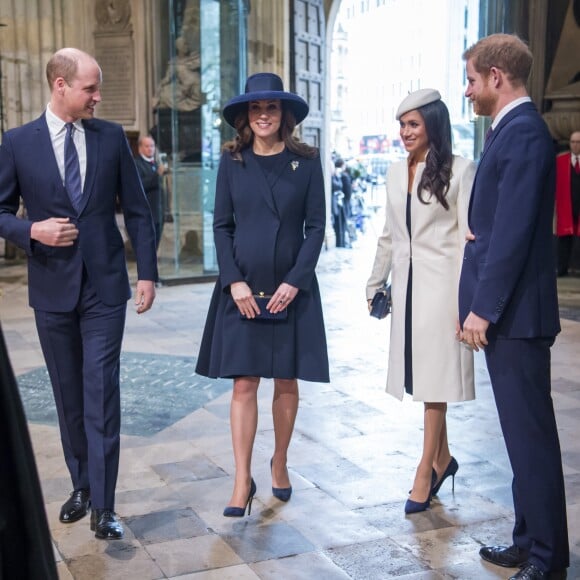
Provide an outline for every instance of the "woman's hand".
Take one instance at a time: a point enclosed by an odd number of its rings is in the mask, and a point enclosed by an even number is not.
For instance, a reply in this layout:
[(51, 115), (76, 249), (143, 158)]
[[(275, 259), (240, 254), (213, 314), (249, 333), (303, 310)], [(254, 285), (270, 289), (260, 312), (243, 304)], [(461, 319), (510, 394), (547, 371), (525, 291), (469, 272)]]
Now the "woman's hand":
[(246, 282), (242, 281), (238, 282), (235, 282), (230, 285), (230, 293), (240, 313), (247, 318), (252, 319), (260, 312), (251, 289)]
[(268, 311), (275, 314), (284, 310), (291, 303), (298, 293), (298, 288), (286, 283), (282, 283), (278, 288), (268, 303), (267, 307)]

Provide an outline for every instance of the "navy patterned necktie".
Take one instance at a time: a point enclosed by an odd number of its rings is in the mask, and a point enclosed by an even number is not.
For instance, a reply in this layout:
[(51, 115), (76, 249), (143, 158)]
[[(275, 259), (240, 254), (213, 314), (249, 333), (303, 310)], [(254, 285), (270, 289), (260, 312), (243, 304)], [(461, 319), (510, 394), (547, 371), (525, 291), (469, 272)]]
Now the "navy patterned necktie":
[(485, 134), (483, 147), (482, 152), (482, 153), (486, 151), (489, 146), (492, 134), (493, 134), (493, 130), (491, 126), (489, 126)]
[(73, 137), (74, 133), (74, 127), (73, 123), (66, 123), (66, 131), (64, 151), (65, 165), (65, 187), (75, 209), (79, 210), (82, 194), (82, 185), (79, 160)]

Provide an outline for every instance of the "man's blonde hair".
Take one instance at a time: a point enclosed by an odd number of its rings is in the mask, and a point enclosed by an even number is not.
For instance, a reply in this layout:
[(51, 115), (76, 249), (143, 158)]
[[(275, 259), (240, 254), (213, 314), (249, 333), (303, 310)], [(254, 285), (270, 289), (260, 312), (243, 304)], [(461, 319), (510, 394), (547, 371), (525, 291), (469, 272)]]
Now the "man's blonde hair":
[(70, 85), (75, 78), (78, 68), (79, 62), (84, 59), (96, 60), (91, 55), (75, 48), (64, 48), (57, 51), (49, 60), (46, 67), (46, 76), (48, 84), (51, 90), (56, 79), (61, 77)]
[(516, 35), (499, 33), (484, 37), (465, 51), (462, 58), (466, 61), (471, 61), (476, 71), (487, 78), (491, 67), (495, 67), (503, 71), (513, 86), (525, 86), (529, 77), (533, 60), (533, 56), (527, 44)]

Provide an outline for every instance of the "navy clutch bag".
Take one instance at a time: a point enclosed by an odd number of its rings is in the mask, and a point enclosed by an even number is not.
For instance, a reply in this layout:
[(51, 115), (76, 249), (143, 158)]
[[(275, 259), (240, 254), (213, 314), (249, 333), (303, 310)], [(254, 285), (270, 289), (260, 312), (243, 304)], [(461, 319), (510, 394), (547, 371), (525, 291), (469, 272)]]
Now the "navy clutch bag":
[(392, 304), (391, 293), (391, 288), (390, 284), (385, 284), (383, 287), (377, 290), (371, 302), (371, 306), (370, 315), (376, 318), (381, 319), (385, 318), (391, 311)]
[(254, 298), (260, 310), (260, 314), (253, 319), (249, 319), (244, 315), (240, 313), (240, 317), (245, 320), (271, 320), (278, 321), (287, 320), (288, 312), (286, 308), (281, 311), (276, 313), (272, 313), (266, 309), (266, 307), (271, 298), (271, 295), (266, 295), (262, 294), (254, 295)]

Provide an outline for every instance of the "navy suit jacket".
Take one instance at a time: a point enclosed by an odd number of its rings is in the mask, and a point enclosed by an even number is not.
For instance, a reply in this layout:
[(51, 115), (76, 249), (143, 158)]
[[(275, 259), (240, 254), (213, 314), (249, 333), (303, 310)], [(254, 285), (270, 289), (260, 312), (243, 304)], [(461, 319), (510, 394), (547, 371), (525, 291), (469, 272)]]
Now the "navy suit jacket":
[[(65, 312), (74, 309), (78, 300), (82, 278), (83, 264), (100, 300), (107, 305), (118, 305), (128, 300), (131, 294), (125, 259), (124, 243), (116, 222), (115, 208), (117, 198), (123, 210), (125, 225), (134, 250), (140, 280), (157, 280), (155, 237), (151, 214), (122, 126), (99, 119), (84, 120), (87, 160), (86, 174), (81, 208), (76, 212), (63, 185), (54, 153), (45, 114), (24, 126), (5, 132), (0, 149), (0, 235), (23, 249), (28, 256), (29, 305), (38, 310)], [(68, 217), (78, 228), (80, 234), (72, 247), (52, 247), (30, 239), (31, 222), (41, 221), (51, 217)], [(28, 213), (23, 217), (16, 217), (21, 197)]]
[(470, 311), (491, 322), (488, 333), (490, 337), (519, 338), (554, 337), (560, 331), (554, 258), (552, 246), (552, 224), (554, 205), (555, 173), (555, 159), (551, 137), (545, 124), (532, 103), (528, 102), (515, 107), (500, 122), (487, 142), (480, 160), (473, 186), (469, 214), (469, 226), (476, 239), (466, 244), (459, 289), (460, 316), (462, 324)]

